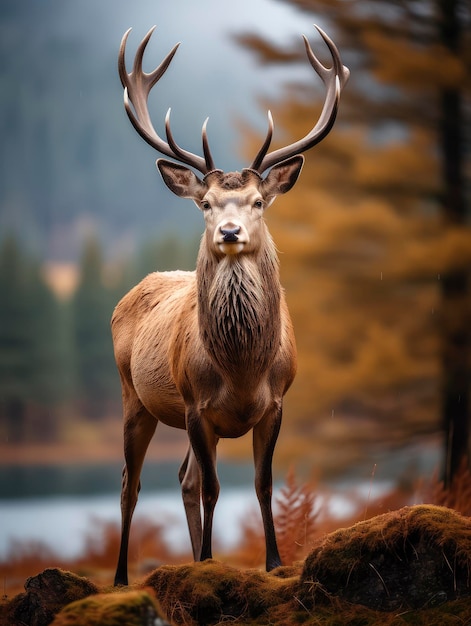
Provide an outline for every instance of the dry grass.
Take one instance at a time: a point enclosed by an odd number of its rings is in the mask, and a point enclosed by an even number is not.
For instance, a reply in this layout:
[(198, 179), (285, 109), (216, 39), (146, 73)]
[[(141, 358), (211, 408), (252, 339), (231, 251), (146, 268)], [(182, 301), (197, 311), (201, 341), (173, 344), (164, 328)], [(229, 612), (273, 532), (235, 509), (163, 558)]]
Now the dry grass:
[(426, 501), (453, 509), (466, 516), (471, 517), (471, 472), (467, 457), (461, 463), (458, 471), (454, 477), (449, 488), (446, 488), (444, 482), (439, 480), (435, 477), (427, 488), (425, 494)]
[(4, 560), (0, 561), (0, 578), (2, 585), (2, 595), (4, 599), (9, 598), (23, 591), (24, 584), (27, 578), (36, 574), (49, 567), (57, 567), (62, 568), (67, 566), (67, 563), (42, 543), (34, 541), (21, 543), (14, 541), (10, 547), (9, 551)]
[(176, 624), (212, 624), (228, 621), (253, 619), (269, 612), (270, 608), (284, 602), (290, 602), (293, 595), (292, 582), (299, 579), (299, 572), (297, 577), (281, 577), (258, 570), (249, 570), (232, 567), (212, 560), (181, 566), (164, 566), (156, 570), (143, 583), (154, 590), (158, 597), (165, 614)]

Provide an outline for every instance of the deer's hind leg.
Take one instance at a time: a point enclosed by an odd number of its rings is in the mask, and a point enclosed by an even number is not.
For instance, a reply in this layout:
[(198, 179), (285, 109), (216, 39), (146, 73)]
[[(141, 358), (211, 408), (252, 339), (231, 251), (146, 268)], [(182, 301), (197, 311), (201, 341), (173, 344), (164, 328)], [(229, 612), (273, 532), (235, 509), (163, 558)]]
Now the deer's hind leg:
[(140, 488), (140, 476), (147, 448), (156, 430), (157, 421), (144, 407), (133, 390), (123, 390), (124, 426), (124, 447), (125, 465), (123, 470), (121, 496), (122, 529), (120, 550), (114, 583), (116, 585), (128, 585), (128, 547), (132, 516), (136, 505)]

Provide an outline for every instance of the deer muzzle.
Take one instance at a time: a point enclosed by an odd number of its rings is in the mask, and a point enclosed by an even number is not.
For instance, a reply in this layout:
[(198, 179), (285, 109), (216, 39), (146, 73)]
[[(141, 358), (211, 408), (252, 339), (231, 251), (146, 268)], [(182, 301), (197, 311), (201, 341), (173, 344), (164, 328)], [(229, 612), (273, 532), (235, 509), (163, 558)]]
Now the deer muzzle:
[(241, 230), (241, 226), (234, 226), (230, 228), (226, 227), (227, 228), (220, 227), (220, 231), (223, 237), (223, 242), (237, 242), (239, 238), (238, 236)]
[(214, 235), (214, 242), (222, 253), (229, 255), (239, 254), (244, 248), (249, 241), (249, 237), (246, 229), (243, 224), (238, 223), (235, 221), (229, 221), (225, 220), (217, 226)]

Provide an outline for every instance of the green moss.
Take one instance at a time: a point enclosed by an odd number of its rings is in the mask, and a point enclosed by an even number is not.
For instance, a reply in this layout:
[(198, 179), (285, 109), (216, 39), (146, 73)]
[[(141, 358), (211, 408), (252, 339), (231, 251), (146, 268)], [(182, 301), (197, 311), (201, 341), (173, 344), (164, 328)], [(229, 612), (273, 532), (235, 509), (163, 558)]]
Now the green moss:
[(157, 602), (149, 593), (143, 590), (137, 590), (118, 593), (102, 594), (71, 603), (58, 614), (51, 626), (141, 626), (145, 624), (154, 624), (161, 614)]

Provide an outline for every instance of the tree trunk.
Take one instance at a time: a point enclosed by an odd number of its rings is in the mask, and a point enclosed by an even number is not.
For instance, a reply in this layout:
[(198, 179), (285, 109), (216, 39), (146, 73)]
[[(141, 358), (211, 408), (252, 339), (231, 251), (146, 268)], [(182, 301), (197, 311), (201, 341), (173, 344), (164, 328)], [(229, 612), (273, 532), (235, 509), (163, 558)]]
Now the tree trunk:
[[(443, 472), (445, 484), (449, 485), (463, 458), (468, 455), (469, 424), (469, 383), (470, 379), (469, 356), (470, 341), (469, 286), (469, 273), (466, 267), (446, 272), (441, 281), (442, 313), (441, 321), (442, 395), (442, 416), (444, 433), (445, 457)], [(467, 219), (464, 179), (464, 123), (462, 95), (458, 87), (443, 88), (440, 97), (441, 120), (439, 129), (442, 154), (443, 197), (442, 210), (444, 228), (450, 227), (459, 227), (465, 224)], [(460, 45), (460, 21), (458, 15), (458, 0), (438, 0), (439, 26), (442, 43), (453, 53), (459, 53)]]

